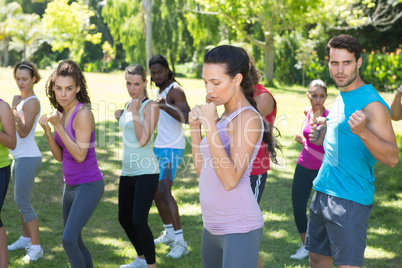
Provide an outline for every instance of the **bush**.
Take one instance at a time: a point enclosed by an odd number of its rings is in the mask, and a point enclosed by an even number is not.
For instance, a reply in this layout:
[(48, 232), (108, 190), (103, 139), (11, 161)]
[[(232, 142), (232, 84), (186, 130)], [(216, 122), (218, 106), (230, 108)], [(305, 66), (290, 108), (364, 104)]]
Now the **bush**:
[(397, 89), (402, 82), (402, 50), (398, 48), (395, 53), (381, 53), (372, 51), (369, 53), (363, 53), (362, 58), (363, 58), (363, 62), (360, 73), (364, 81), (371, 84), (379, 91), (393, 91)]
[[(381, 53), (372, 51), (367, 53), (363, 49), (362, 58), (363, 61), (360, 70), (360, 75), (363, 81), (374, 86), (379, 92), (387, 92), (396, 90), (402, 82), (402, 49), (397, 49), (395, 53)], [(327, 57), (322, 59), (315, 57), (308, 62), (306, 70), (306, 80), (320, 78), (328, 84), (332, 84), (333, 82), (329, 75)]]
[(200, 78), (202, 75), (202, 65), (201, 65), (196, 62), (187, 62), (189, 63), (179, 64), (175, 65), (175, 76), (179, 77), (194, 78)]
[(293, 32), (285, 34), (275, 40), (275, 53), (274, 72), (274, 76), (275, 80), (283, 84), (289, 85), (294, 84), (302, 85), (302, 71), (294, 66), (297, 64), (296, 55), (296, 51), (299, 46), (299, 36)]
[[(360, 71), (360, 75), (364, 82), (371, 84), (379, 91), (384, 92), (395, 91), (402, 83), (402, 43), (399, 48), (394, 52), (390, 53), (383, 53), (373, 51), (367, 52), (364, 49), (362, 55), (363, 62)], [(296, 51), (300, 46), (299, 41), (301, 37), (294, 33), (285, 34), (276, 40), (275, 49), (275, 79), (282, 84), (302, 84), (302, 70), (295, 67), (296, 63)], [(328, 72), (328, 59), (324, 50), (321, 48), (327, 44), (318, 44), (317, 51), (323, 53), (312, 52), (312, 56), (305, 66), (305, 73), (306, 85), (311, 80), (319, 78), (328, 84), (334, 84)]]

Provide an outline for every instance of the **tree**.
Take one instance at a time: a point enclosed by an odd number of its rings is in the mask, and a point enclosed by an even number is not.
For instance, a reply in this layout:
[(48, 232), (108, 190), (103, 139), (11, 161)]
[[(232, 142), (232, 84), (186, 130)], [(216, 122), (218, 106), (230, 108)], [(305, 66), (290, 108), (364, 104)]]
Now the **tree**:
[(34, 48), (35, 43), (40, 35), (41, 31), (40, 17), (36, 14), (19, 14), (11, 19), (12, 23), (12, 33), (13, 31), (12, 43), (16, 45), (13, 45), (19, 47), (23, 54), (23, 59), (29, 59), (35, 51), (35, 46)]
[(114, 59), (115, 57), (115, 52), (111, 45), (110, 45), (108, 41), (105, 41), (103, 45), (102, 46), (103, 58), (101, 72), (104, 73), (105, 63), (108, 63), (110, 59)]
[[(167, 57), (170, 61), (173, 72), (177, 59), (191, 60), (193, 55), (194, 50), (192, 46), (193, 40), (187, 29), (187, 22), (182, 11), (184, 4), (183, 0), (152, 0), (152, 6), (149, 5), (150, 0), (137, 1), (129, 0), (109, 0), (102, 11), (102, 15), (108, 25), (114, 41), (113, 45), (122, 44), (124, 50), (126, 55), (126, 61), (131, 62), (138, 62), (146, 67), (151, 54), (161, 54)], [(152, 11), (151, 15), (147, 15), (149, 11)], [(152, 34), (149, 38), (149, 36), (152, 29)], [(152, 40), (157, 40), (157, 42), (152, 42)], [(148, 21), (152, 19), (151, 23)]]
[[(306, 22), (313, 22), (315, 17), (314, 13), (319, 6), (321, 1), (313, 0), (259, 0), (251, 2), (244, 0), (214, 1), (215, 0), (194, 0), (202, 7), (201, 12), (216, 12), (221, 18), (226, 20), (229, 25), (234, 28), (239, 36), (244, 38), (254, 45), (260, 47), (264, 52), (265, 72), (265, 77), (271, 85), (273, 84), (274, 72), (274, 40), (276, 34), (286, 31), (305, 26)], [(260, 39), (255, 32), (263, 32)]]
[(316, 41), (309, 39), (307, 40), (303, 40), (303, 42), (301, 42), (300, 46), (296, 51), (296, 60), (298, 61), (295, 67), (302, 70), (302, 85), (304, 88), (305, 84), (305, 76), (307, 65), (311, 60), (313, 60), (315, 49)]
[(44, 29), (52, 40), (51, 42), (52, 50), (61, 52), (65, 49), (69, 49), (70, 57), (75, 61), (80, 62), (80, 58), (84, 51), (84, 42), (87, 41), (96, 44), (101, 43), (102, 34), (100, 33), (91, 34), (90, 32), (95, 29), (95, 25), (90, 24), (90, 18), (95, 15), (93, 11), (89, 10), (88, 6), (73, 1), (70, 5), (68, 0), (56, 0), (49, 3), (46, 9), (42, 20), (44, 25)]
[(0, 40), (2, 41), (3, 45), (3, 66), (8, 66), (8, 61), (9, 61), (8, 57), (9, 45), (13, 32), (13, 19), (17, 14), (21, 14), (22, 12), (22, 7), (18, 3), (14, 2), (8, 4), (0, 6)]
[(124, 0), (109, 0), (102, 10), (102, 15), (110, 30), (110, 33), (113, 38), (113, 45), (115, 48), (117, 44), (121, 44), (125, 53), (127, 63), (137, 62), (146, 67), (146, 57), (143, 56), (146, 54), (146, 49), (145, 45), (146, 41), (144, 32), (145, 26), (142, 7), (140, 1)]
[[(152, 0), (143, 0), (142, 3), (143, 3), (143, 7), (145, 11), (145, 18), (146, 20), (145, 25), (146, 31), (145, 29), (146, 43), (146, 62), (148, 63), (152, 56), (153, 56), (152, 49)], [(146, 64), (148, 73), (150, 72), (148, 65), (148, 64)]]
[(322, 15), (326, 18), (322, 22), (334, 29), (339, 30), (347, 30), (361, 28), (368, 26), (371, 26), (378, 31), (386, 31), (393, 27), (395, 22), (402, 18), (402, 0), (363, 0), (365, 1), (357, 0), (324, 0), (324, 6)]

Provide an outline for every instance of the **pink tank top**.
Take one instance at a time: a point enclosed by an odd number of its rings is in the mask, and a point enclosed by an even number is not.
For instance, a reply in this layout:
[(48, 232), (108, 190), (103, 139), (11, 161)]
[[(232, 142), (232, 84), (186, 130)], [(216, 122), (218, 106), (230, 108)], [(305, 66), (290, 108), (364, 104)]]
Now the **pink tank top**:
[[(98, 166), (97, 161), (95, 149), (95, 131), (93, 131), (91, 135), (90, 143), (86, 158), (82, 163), (78, 163), (73, 157), (70, 153), (65, 146), (58, 133), (55, 131), (55, 140), (58, 145), (62, 148), (63, 156), (63, 160), (62, 162), (64, 179), (65, 183), (69, 185), (74, 185), (97, 181), (101, 180), (103, 176)], [(82, 105), (82, 103), (78, 103), (73, 112), (65, 128), (67, 134), (75, 143), (75, 131), (73, 127), (74, 119), (79, 109)]]
[[(249, 177), (252, 168), (252, 164), (258, 152), (258, 145), (254, 150), (251, 160), (245, 172), (236, 187), (229, 191), (225, 190), (216, 173), (211, 162), (212, 160), (208, 143), (206, 137), (201, 140), (200, 149), (203, 159), (203, 167), (202, 167), (199, 181), (200, 201), (204, 226), (209, 232), (215, 235), (219, 235), (235, 233), (246, 233), (263, 227), (264, 223), (263, 217), (257, 202), (251, 190)], [(226, 151), (230, 156), (230, 141), (231, 139), (226, 130), (227, 126), (239, 113), (245, 109), (251, 109), (258, 113), (254, 108), (248, 106), (237, 110), (217, 123), (218, 134)], [(262, 131), (261, 136), (257, 144), (260, 145), (262, 138)]]
[[(301, 152), (298, 160), (298, 164), (308, 169), (314, 170), (318, 170), (321, 166), (324, 154), (324, 150), (323, 146), (314, 145), (314, 144), (310, 142), (308, 135), (312, 127), (309, 122), (310, 118), (311, 108), (307, 114), (303, 129), (303, 135), (305, 139), (305, 143), (302, 145), (304, 146)], [(322, 116), (326, 118), (329, 112), (326, 108)]]

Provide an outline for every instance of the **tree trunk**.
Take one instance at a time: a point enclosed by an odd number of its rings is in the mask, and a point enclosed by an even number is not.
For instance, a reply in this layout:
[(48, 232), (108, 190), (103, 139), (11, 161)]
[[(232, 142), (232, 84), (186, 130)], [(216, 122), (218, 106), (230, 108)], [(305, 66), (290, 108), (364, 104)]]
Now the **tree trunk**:
[(143, 6), (145, 10), (146, 24), (146, 55), (147, 65), (146, 63), (147, 68), (147, 72), (150, 73), (150, 71), (148, 65), (150, 58), (151, 60), (152, 54), (152, 16), (151, 18), (152, 10), (152, 0), (143, 0)]
[(175, 61), (174, 52), (173, 54), (172, 50), (170, 50), (169, 57), (170, 57), (170, 61), (173, 74), (176, 76), (175, 67)]
[(23, 60), (24, 60), (28, 59), (26, 57), (26, 48), (27, 50), (26, 45), (24, 41), (23, 46)]
[(9, 48), (8, 50), (9, 46), (9, 40), (10, 42), (9, 38), (5, 38), (3, 41), (3, 51), (4, 55), (3, 53), (4, 58), (2, 59), (4, 59), (3, 64), (4, 62), (4, 67), (8, 67), (9, 57)]
[(272, 86), (274, 85), (273, 81), (274, 77), (274, 39), (272, 34), (270, 34), (266, 36), (266, 44), (264, 48), (265, 66), (265, 77), (268, 83), (268, 86)]

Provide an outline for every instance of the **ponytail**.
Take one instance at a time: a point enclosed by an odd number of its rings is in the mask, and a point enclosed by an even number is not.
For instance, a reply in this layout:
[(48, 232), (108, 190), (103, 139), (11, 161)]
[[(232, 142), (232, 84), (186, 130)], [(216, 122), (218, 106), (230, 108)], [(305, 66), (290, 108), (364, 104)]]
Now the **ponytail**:
[[(233, 79), (238, 73), (242, 74), (243, 78), (240, 85), (243, 93), (250, 104), (258, 111), (256, 102), (254, 99), (254, 89), (250, 74), (250, 59), (247, 52), (243, 48), (227, 45), (223, 45), (214, 48), (207, 52), (204, 57), (204, 64), (207, 63), (224, 64), (226, 74)], [(264, 121), (263, 141), (265, 145), (265, 153), (270, 156), (271, 160), (276, 164), (278, 163), (276, 156), (276, 150), (282, 148), (273, 135), (272, 130), (274, 127)]]

